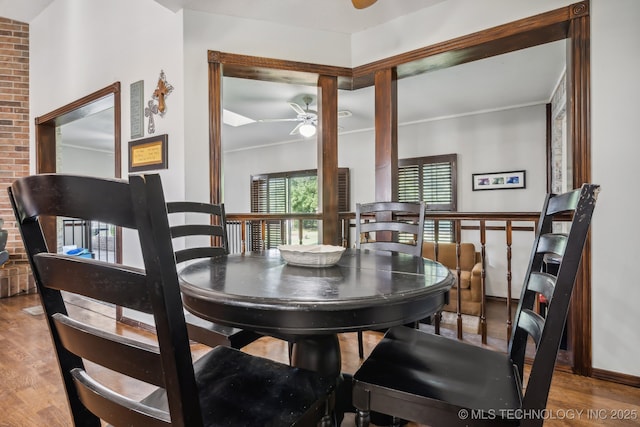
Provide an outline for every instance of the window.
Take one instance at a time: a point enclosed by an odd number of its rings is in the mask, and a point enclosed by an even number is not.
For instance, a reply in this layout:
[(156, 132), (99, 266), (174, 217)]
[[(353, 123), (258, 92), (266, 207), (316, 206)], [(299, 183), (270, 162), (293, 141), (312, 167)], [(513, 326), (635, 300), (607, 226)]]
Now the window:
[[(456, 183), (457, 169), (457, 154), (432, 156), (399, 160), (398, 175), (398, 200), (402, 202), (417, 201), (425, 201), (427, 211), (457, 211), (457, 187)], [(437, 225), (438, 241), (449, 242), (454, 241), (454, 225), (452, 221), (439, 221)], [(425, 232), (424, 237), (425, 241), (434, 241), (436, 236), (436, 224), (434, 220), (425, 220)]]
[[(318, 211), (317, 176), (317, 169), (257, 175), (251, 176), (251, 212), (258, 213), (314, 213)], [(299, 221), (274, 220), (267, 222), (264, 239), (264, 245), (266, 249), (291, 242), (298, 242)], [(350, 203), (349, 196), (349, 168), (338, 168), (338, 179), (339, 211), (348, 211)], [(318, 225), (316, 220), (304, 220), (303, 225), (303, 243), (318, 243)], [(253, 230), (258, 230), (251, 233), (251, 250), (257, 250), (262, 247), (259, 221), (251, 225)]]

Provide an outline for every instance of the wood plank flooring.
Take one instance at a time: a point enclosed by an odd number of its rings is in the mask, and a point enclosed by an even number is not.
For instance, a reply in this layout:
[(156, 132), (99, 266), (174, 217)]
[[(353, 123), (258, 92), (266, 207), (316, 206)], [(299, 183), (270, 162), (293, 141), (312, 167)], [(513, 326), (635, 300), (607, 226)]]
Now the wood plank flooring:
[[(33, 427), (37, 426), (66, 427), (71, 425), (67, 404), (44, 316), (40, 314), (32, 315), (22, 309), (39, 305), (38, 295), (25, 295), (0, 300), (0, 427)], [(553, 381), (548, 406), (548, 418), (544, 426), (636, 426), (640, 424), (640, 389), (556, 371)], [(250, 353), (287, 363), (287, 343), (269, 338), (262, 338), (244, 349)], [(84, 304), (84, 308), (76, 308), (81, 312), (93, 317), (102, 319), (105, 327), (137, 335), (146, 333), (115, 323), (113, 309), (98, 305)], [(357, 340), (355, 334), (342, 334), (341, 339), (344, 372), (353, 373), (360, 363), (357, 353)], [(373, 332), (365, 332), (365, 349), (368, 354), (382, 335)], [(119, 383), (118, 386), (134, 391), (142, 397), (148, 390), (147, 386), (131, 383)], [(193, 349), (196, 357), (207, 349), (196, 344)], [(342, 427), (354, 426), (352, 417), (345, 417)], [(115, 380), (106, 375), (107, 380)]]

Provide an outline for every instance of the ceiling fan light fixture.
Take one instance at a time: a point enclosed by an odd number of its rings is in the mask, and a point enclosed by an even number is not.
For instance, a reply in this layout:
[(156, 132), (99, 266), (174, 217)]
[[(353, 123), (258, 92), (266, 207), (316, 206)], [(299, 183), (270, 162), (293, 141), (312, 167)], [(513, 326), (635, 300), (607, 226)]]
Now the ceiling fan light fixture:
[(309, 123), (306, 123), (299, 127), (299, 132), (303, 137), (308, 138), (316, 134), (316, 128), (313, 124)]

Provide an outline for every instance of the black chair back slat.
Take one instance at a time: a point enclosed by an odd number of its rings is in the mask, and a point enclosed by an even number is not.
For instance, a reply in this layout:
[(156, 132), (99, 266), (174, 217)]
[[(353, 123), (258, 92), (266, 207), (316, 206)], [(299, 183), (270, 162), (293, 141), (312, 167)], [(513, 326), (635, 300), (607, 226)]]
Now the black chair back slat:
[(146, 277), (143, 270), (109, 264), (89, 259), (49, 253), (39, 253), (34, 256), (34, 261), (38, 269), (42, 286), (52, 289), (67, 291), (120, 306), (151, 314), (152, 310), (146, 285)]
[(100, 418), (111, 420), (111, 425), (125, 425), (151, 427), (164, 427), (172, 425), (170, 415), (167, 411), (159, 410), (116, 393), (97, 382), (82, 369), (76, 368), (71, 371), (71, 375), (78, 391), (79, 396), (86, 407)]
[(376, 221), (378, 222), (370, 222), (361, 224), (360, 230), (362, 233), (380, 231), (390, 231), (411, 234), (415, 233), (415, 225), (402, 222)]
[(419, 210), (418, 203), (408, 202), (410, 203), (404, 202), (383, 201), (379, 202), (361, 203), (360, 206), (360, 210), (361, 214), (367, 214), (380, 212), (409, 213), (418, 214)]
[(180, 225), (171, 227), (171, 234), (172, 238), (176, 238), (190, 236), (225, 236), (220, 226), (198, 224), (198, 225), (189, 224), (187, 225)]
[(181, 201), (167, 202), (167, 211), (169, 214), (176, 213), (183, 213), (185, 212), (206, 214), (214, 216), (224, 216), (225, 214), (223, 205), (213, 204), (201, 202)]
[(546, 215), (555, 215), (575, 210), (580, 200), (581, 194), (581, 188), (561, 194), (557, 195), (550, 199), (546, 211)]
[(556, 277), (551, 274), (547, 273), (539, 272), (532, 272), (527, 285), (528, 289), (543, 295), (546, 299), (549, 304), (553, 298), (553, 294), (555, 287)]
[(218, 247), (196, 247), (194, 248), (190, 248), (179, 250), (175, 252), (176, 263), (179, 264), (183, 262), (195, 259), (207, 258), (226, 255), (225, 249)]
[(521, 311), (518, 327), (526, 331), (531, 337), (534, 341), (537, 348), (541, 338), (545, 323), (545, 319), (541, 316), (533, 311), (531, 310), (525, 309)]
[[(14, 183), (11, 188), (15, 199), (29, 202), (16, 204), (18, 220), (22, 222), (37, 216), (56, 216), (81, 219), (89, 219), (127, 228), (135, 228), (135, 223), (130, 201), (130, 195), (127, 184), (123, 181), (70, 175), (44, 174), (30, 176)], [(97, 209), (107, 205), (110, 209)]]
[(566, 248), (567, 240), (568, 235), (562, 234), (553, 234), (545, 234), (541, 236), (539, 242), (537, 250), (538, 254), (553, 254), (557, 255), (561, 257), (564, 253)]
[[(159, 348), (155, 345), (149, 344), (106, 331), (102, 328), (92, 326), (86, 323), (81, 322), (59, 313), (52, 315), (62, 343), (67, 349), (83, 358), (113, 370), (157, 386), (164, 386)], [(112, 355), (117, 353), (120, 357), (116, 358)]]

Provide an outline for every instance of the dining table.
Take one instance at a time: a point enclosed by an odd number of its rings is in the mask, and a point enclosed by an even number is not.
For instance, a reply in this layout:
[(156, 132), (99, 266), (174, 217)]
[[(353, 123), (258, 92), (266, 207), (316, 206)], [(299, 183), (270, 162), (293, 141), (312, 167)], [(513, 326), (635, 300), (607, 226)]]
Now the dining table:
[(337, 402), (336, 407), (350, 407), (350, 383), (341, 372), (341, 359), (338, 333), (366, 330), (377, 330), (418, 321), (431, 316), (442, 308), (448, 300), (449, 291), (455, 280), (448, 268), (435, 261), (417, 256), (393, 252), (346, 249), (336, 264), (322, 267), (313, 267), (288, 264), (277, 249), (229, 255), (196, 261), (184, 267), (178, 274), (185, 308), (193, 314), (216, 323), (254, 331), (293, 342), (292, 365), (335, 377), (344, 391), (343, 405)]

